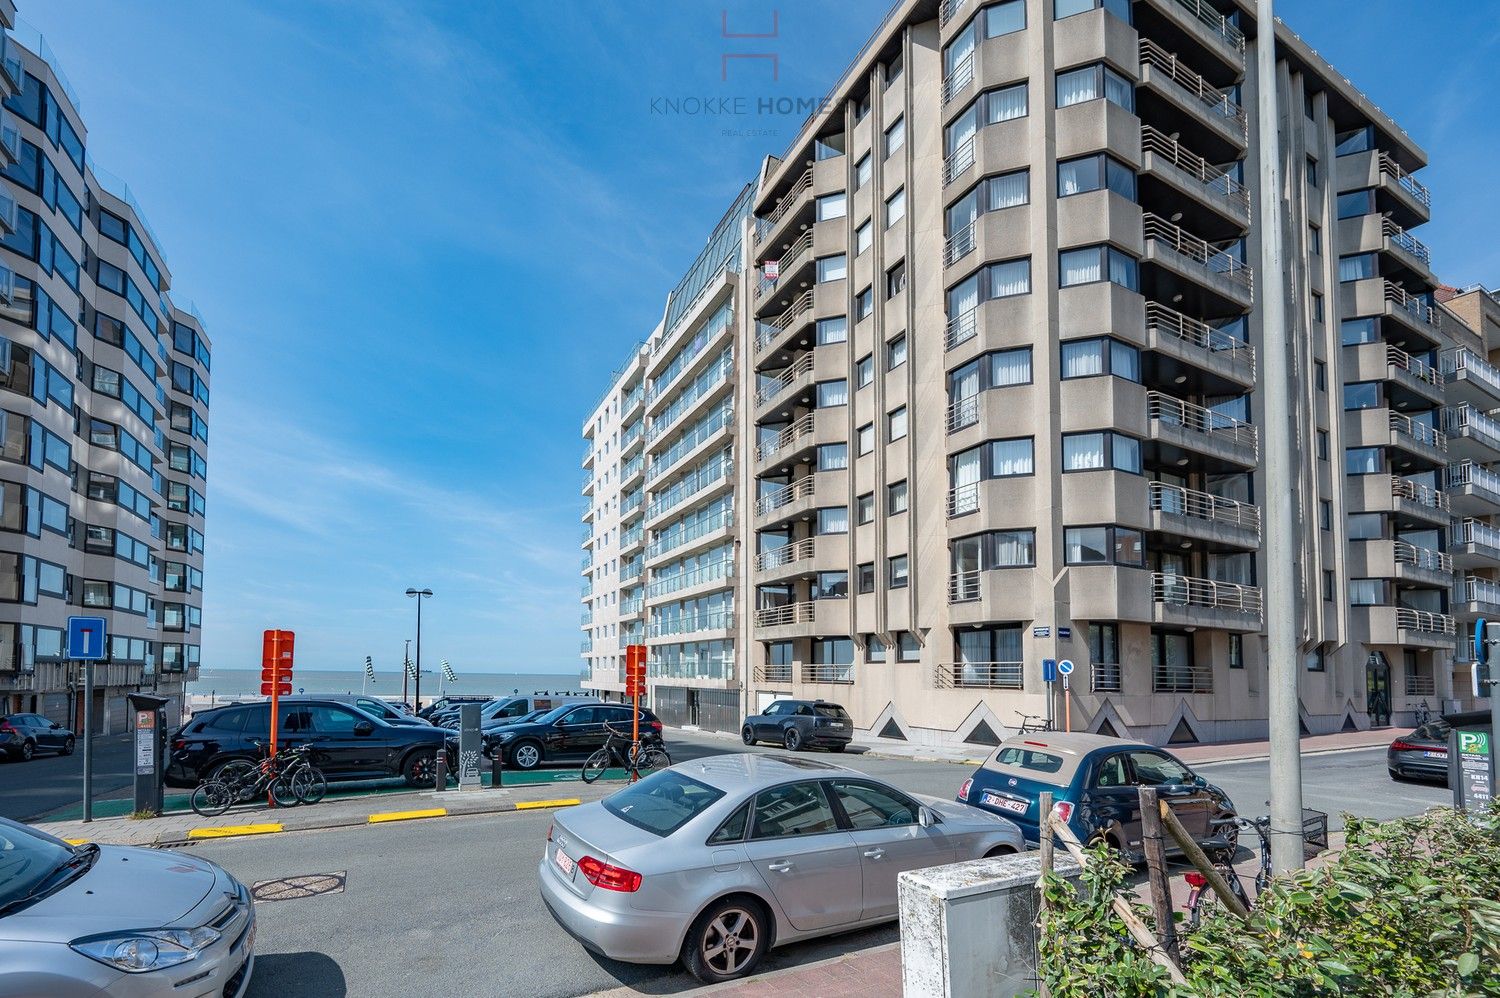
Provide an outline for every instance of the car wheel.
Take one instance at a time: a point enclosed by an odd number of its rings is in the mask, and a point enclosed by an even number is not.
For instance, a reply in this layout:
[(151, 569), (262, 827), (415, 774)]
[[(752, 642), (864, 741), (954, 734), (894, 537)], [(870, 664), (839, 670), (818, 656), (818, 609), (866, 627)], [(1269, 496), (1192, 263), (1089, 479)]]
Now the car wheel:
[(793, 727), (785, 729), (784, 736), (784, 746), (787, 751), (795, 752), (800, 750), (802, 743), (802, 737), (799, 729)]
[(20, 752), (20, 757), (22, 761), (31, 761), (34, 756), (35, 750), (35, 746), (33, 742), (29, 740), (23, 743)]
[(993, 848), (984, 854), (984, 858), (996, 858), (1016, 854), (1016, 850), (1012, 846), (1001, 845)]
[(431, 753), (419, 750), (409, 755), (403, 767), (403, 776), (408, 785), (414, 787), (431, 787), (435, 785), (436, 773), (436, 757), (435, 752)]
[(713, 904), (694, 923), (687, 935), (682, 954), (683, 963), (696, 978), (707, 984), (719, 983), (739, 978), (751, 972), (765, 953), (769, 942), (769, 923), (761, 906), (748, 900), (732, 898)]
[(66, 756), (72, 754), (75, 748), (75, 740), (73, 736), (68, 736), (59, 751), (61, 755)]
[(510, 761), (515, 768), (525, 771), (533, 770), (537, 768), (542, 760), (542, 752), (540, 746), (533, 742), (527, 741), (519, 744), (510, 751)]
[(742, 729), (741, 735), (743, 743), (748, 746), (753, 746), (756, 740), (754, 734), (753, 728), (746, 724)]

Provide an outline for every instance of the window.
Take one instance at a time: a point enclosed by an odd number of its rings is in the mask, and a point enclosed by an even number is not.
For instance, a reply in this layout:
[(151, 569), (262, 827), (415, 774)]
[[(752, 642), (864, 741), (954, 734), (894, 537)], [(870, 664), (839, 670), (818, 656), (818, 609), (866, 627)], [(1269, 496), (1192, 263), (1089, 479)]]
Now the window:
[(873, 286), (867, 286), (855, 298), (854, 307), (856, 322), (869, 317), (873, 310)]
[(1113, 623), (1093, 623), (1088, 626), (1087, 636), (1092, 676), (1092, 689), (1096, 692), (1120, 692), (1120, 686), (1118, 626)]
[(1102, 63), (1097, 63), (1056, 74), (1056, 105), (1059, 109), (1088, 101), (1104, 98), (1134, 113), (1134, 86), (1128, 79)]
[(897, 80), (902, 75), (904, 67), (904, 54), (898, 51), (885, 66), (885, 85), (887, 88)]
[(951, 541), (952, 570), (955, 575), (1001, 568), (1035, 567), (1035, 531), (1030, 529), (1018, 530), (993, 531)]
[(1322, 586), (1322, 599), (1326, 602), (1332, 602), (1335, 597), (1336, 582), (1334, 570), (1324, 570), (1322, 574), (1323, 583)]
[(907, 353), (907, 337), (903, 334), (889, 342), (886, 349), (887, 359), (887, 370), (892, 370), (906, 362)]
[(1029, 88), (1025, 81), (982, 93), (945, 129), (944, 137), (945, 155), (949, 158), (947, 174), (954, 177), (972, 165), (974, 159), (973, 146), (976, 133), (981, 127), (1024, 117), (1028, 114)]
[(1325, 306), (1324, 297), (1321, 293), (1314, 291), (1311, 295), (1312, 309), (1314, 321), (1321, 322), (1325, 321)]
[[(743, 840), (749, 819), (751, 805), (747, 803), (736, 810), (730, 817), (725, 820), (707, 841), (708, 845), (726, 844), (739, 842)], [(765, 711), (767, 715), (773, 714), (777, 709), (778, 705), (773, 705)]]
[(872, 244), (872, 224), (867, 220), (855, 229), (855, 250), (856, 256), (862, 255)]
[(847, 444), (842, 443), (821, 444), (817, 448), (817, 471), (842, 470), (848, 468)]
[[(875, 589), (875, 579), (874, 562), (861, 564), (857, 568), (858, 591), (862, 594), (872, 593)], [(871, 661), (883, 661), (883, 645), (881, 659), (870, 658)], [(867, 643), (867, 648), (871, 647)]]
[(812, 600), (827, 599), (846, 599), (848, 595), (848, 573), (843, 571), (826, 571), (818, 573), (811, 588), (811, 596)]
[(1318, 391), (1322, 392), (1326, 392), (1327, 388), (1326, 363), (1321, 360), (1314, 360), (1315, 384)]
[(1362, 317), (1341, 320), (1340, 326), (1341, 340), (1341, 345), (1345, 346), (1376, 342), (1379, 338), (1378, 320), (1373, 317)]
[(1321, 229), (1315, 224), (1309, 223), (1308, 230), (1308, 242), (1309, 252), (1313, 255), (1322, 256), (1322, 236)]
[(1141, 473), (1141, 454), (1139, 441), (1121, 434), (1110, 432), (1095, 432), (1064, 435), (1062, 439), (1064, 471), (1083, 471), (1109, 468), (1135, 473)]
[(898, 662), (916, 662), (920, 660), (920, 648), (915, 635), (909, 632), (898, 632), (897, 639)]
[(1029, 257), (990, 265), (948, 291), (946, 304), (949, 323), (949, 347), (974, 335), (972, 327), (967, 335), (960, 337), (955, 333), (959, 320), (973, 312), (982, 301), (1026, 294), (1031, 290)]
[(1349, 601), (1351, 606), (1375, 606), (1384, 605), (1384, 581), (1379, 579), (1349, 579)]
[(1373, 125), (1367, 125), (1350, 131), (1337, 133), (1335, 138), (1336, 144), (1335, 152), (1336, 156), (1343, 156), (1372, 150), (1375, 146), (1375, 134)]
[(1339, 282), (1348, 282), (1371, 278), (1378, 275), (1376, 256), (1373, 252), (1355, 255), (1339, 257)]
[(1345, 411), (1361, 410), (1382, 407), (1381, 382), (1352, 382), (1344, 384), (1343, 393), (1343, 407)]
[(1337, 217), (1343, 219), (1374, 214), (1376, 210), (1376, 200), (1374, 188), (1368, 188), (1359, 190), (1337, 194)]
[(906, 289), (907, 283), (907, 266), (904, 259), (886, 272), (886, 295), (887, 299), (893, 298)]
[(871, 156), (867, 154), (855, 165), (854, 180), (854, 189), (859, 190), (871, 181)]
[(888, 514), (893, 515), (903, 513), (908, 510), (908, 483), (904, 480), (887, 486), (887, 502)]
[(1328, 460), (1329, 456), (1329, 435), (1328, 431), (1321, 429), (1316, 430), (1316, 453), (1319, 460)]
[(1320, 528), (1325, 531), (1331, 531), (1332, 511), (1332, 505), (1331, 500), (1323, 499), (1319, 499), (1319, 514)]
[(1157, 752), (1149, 751), (1134, 751), (1130, 753), (1131, 764), (1135, 774), (1135, 781), (1138, 786), (1177, 786), (1192, 784), (1192, 775), (1183, 765), (1172, 758)]
[(1304, 661), (1306, 671), (1320, 673), (1326, 671), (1326, 659), (1324, 649), (1320, 646), (1306, 653)]
[(903, 439), (907, 434), (907, 413), (906, 406), (901, 406), (889, 413), (887, 417), (887, 443)]
[(1108, 189), (1132, 201), (1137, 197), (1136, 175), (1133, 170), (1108, 155), (1098, 154), (1058, 162), (1058, 198), (1104, 189)]
[(982, 480), (1027, 476), (1034, 473), (1033, 438), (1025, 437), (990, 441), (950, 457), (949, 462), (950, 488), (955, 490), (970, 486)]
[[(838, 831), (838, 825), (828, 800), (819, 781), (808, 781), (781, 786), (760, 792), (756, 798), (750, 838), (756, 840), (811, 835)], [(638, 789), (657, 777), (673, 774), (674, 770), (663, 770), (633, 786)], [(617, 801), (628, 795), (622, 791), (610, 800)], [(618, 804), (610, 811), (619, 814)]]
[[(723, 797), (723, 792), (674, 770), (660, 770), (614, 793), (604, 805), (614, 816), (653, 834), (663, 837), (669, 836)], [(807, 817), (797, 813), (795, 820)]]
[(864, 388), (873, 382), (873, 355), (867, 355), (856, 362), (856, 383), (858, 388)]
[(858, 497), (856, 501), (857, 521), (860, 525), (871, 523), (874, 519), (874, 493), (868, 493)]
[(1054, 0), (1054, 19), (1059, 20), (1078, 14), (1102, 8), (1127, 23), (1131, 23), (1131, 0)]
[(845, 278), (847, 273), (845, 256), (841, 254), (821, 258), (816, 261), (816, 279), (818, 283), (824, 283)]
[(868, 114), (871, 109), (871, 94), (867, 92), (857, 100), (851, 102), (853, 106), (853, 114), (855, 122), (862, 121)]
[(816, 328), (816, 345), (827, 345), (846, 342), (848, 324), (846, 316), (837, 316), (817, 320)]
[[(1320, 185), (1319, 176), (1319, 161), (1310, 155), (1306, 159), (1306, 177), (1309, 184), (1316, 187)], [(1308, 117), (1314, 117), (1310, 113)]]
[(848, 389), (846, 380), (840, 379), (831, 381), (819, 382), (816, 387), (816, 404), (818, 408), (823, 408), (841, 406), (848, 403)]
[(1107, 280), (1133, 291), (1139, 290), (1138, 263), (1134, 258), (1111, 246), (1104, 245), (1061, 251), (1059, 255), (1060, 270), (1059, 283), (1063, 288)]
[(888, 586), (893, 589), (904, 588), (908, 585), (908, 555), (900, 555), (888, 558)]
[(886, 129), (884, 139), (884, 154), (887, 159), (904, 145), (905, 137), (905, 125), (904, 116), (899, 118)]
[(846, 137), (842, 132), (820, 136), (815, 141), (815, 160), (820, 161), (831, 159), (841, 156), (845, 153)]
[(815, 216), (817, 221), (831, 220), (845, 217), (847, 205), (845, 192), (838, 192), (817, 198), (815, 205)]
[(1142, 534), (1138, 531), (1120, 526), (1066, 527), (1064, 533), (1065, 563), (1071, 565), (1112, 564), (1139, 567), (1144, 566), (1144, 552)]
[(848, 532), (848, 512), (846, 507), (828, 507), (817, 510), (817, 531), (819, 535), (836, 534), (844, 534)]
[(1346, 474), (1352, 475), (1380, 473), (1384, 471), (1383, 447), (1364, 447), (1362, 448), (1346, 448), (1345, 453)]
[(863, 455), (873, 452), (875, 437), (873, 424), (867, 424), (856, 431), (857, 439), (858, 454)]
[(974, 248), (972, 225), (980, 215), (1029, 203), (1029, 171), (1024, 169), (983, 179), (948, 209), (945, 216), (945, 235), (953, 242), (948, 252), (950, 261), (963, 257)]
[(903, 187), (885, 201), (886, 212), (885, 227), (890, 228), (904, 217), (906, 209), (906, 195)]
[(1139, 351), (1135, 347), (1114, 339), (1101, 337), (1092, 339), (1068, 341), (1061, 344), (1061, 378), (1066, 379), (1111, 375), (1139, 383), (1141, 376)]
[(1379, 513), (1351, 513), (1346, 516), (1346, 536), (1350, 540), (1382, 539), (1384, 535), (1384, 516)]

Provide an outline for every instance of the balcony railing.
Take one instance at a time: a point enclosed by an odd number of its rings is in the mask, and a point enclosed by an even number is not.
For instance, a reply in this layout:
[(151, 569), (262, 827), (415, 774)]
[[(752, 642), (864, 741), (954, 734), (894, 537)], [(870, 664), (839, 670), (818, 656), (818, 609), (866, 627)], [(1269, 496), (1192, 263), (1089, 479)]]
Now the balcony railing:
[(1241, 30), (1216, 9), (1202, 0), (1175, 0), (1178, 4), (1189, 12), (1208, 29), (1221, 36), (1225, 43), (1237, 51), (1243, 53), (1245, 46), (1245, 36)]
[(1223, 331), (1157, 302), (1148, 301), (1145, 305), (1147, 328), (1213, 354), (1224, 355), (1228, 360), (1248, 367), (1253, 370), (1255, 362), (1255, 352), (1252, 346)]
[(1446, 488), (1453, 489), (1469, 487), (1488, 492), (1500, 504), (1500, 474), (1469, 461), (1463, 461), (1458, 464), (1448, 466), (1445, 471), (1444, 482)]
[(1260, 617), (1263, 609), (1263, 595), (1261, 587), (1165, 573), (1151, 573), (1152, 602), (1168, 606), (1199, 608), (1237, 612)]
[(1399, 186), (1410, 194), (1425, 207), (1430, 208), (1431, 202), (1431, 195), (1429, 190), (1406, 171), (1388, 154), (1381, 152), (1378, 156), (1379, 173), (1392, 177)]
[(1421, 674), (1414, 672), (1409, 668), (1405, 677), (1405, 695), (1410, 696), (1435, 696), (1435, 678), (1430, 674)]
[(1466, 576), (1455, 588), (1455, 601), (1462, 603), (1481, 603), (1500, 607), (1500, 582), (1471, 576)]
[(673, 427), (675, 423), (703, 397), (713, 391), (731, 375), (734, 369), (732, 356), (727, 354), (694, 379), (692, 384), (683, 391), (669, 406), (653, 419), (647, 438), (647, 442), (654, 442)]
[(646, 586), (645, 596), (653, 599), (668, 595), (696, 586), (729, 578), (734, 574), (734, 562), (732, 558), (724, 558), (685, 572), (679, 572), (672, 575), (658, 578)]
[(756, 404), (764, 404), (780, 396), (799, 380), (810, 377), (813, 371), (814, 363), (813, 353), (804, 353), (800, 358), (778, 375), (761, 383), (756, 392)]
[(1500, 550), (1500, 529), (1476, 518), (1466, 518), (1461, 521), (1453, 523), (1450, 529), (1450, 546), (1465, 545), (1482, 546)]
[(755, 622), (756, 627), (771, 627), (810, 623), (815, 619), (815, 602), (806, 601), (771, 607), (761, 608), (756, 611)]
[(1148, 504), (1151, 511), (1204, 520), (1252, 531), (1258, 535), (1261, 528), (1261, 510), (1256, 506), (1213, 495), (1209, 493), (1160, 482), (1150, 482), (1148, 486)]
[(1397, 476), (1391, 476), (1392, 496), (1437, 510), (1446, 511), (1450, 509), (1450, 503), (1448, 497), (1440, 491)]
[(719, 610), (684, 615), (663, 620), (653, 620), (647, 628), (647, 636), (656, 638), (710, 630), (716, 631), (733, 629), (734, 624), (734, 615), (731, 611)]
[[(813, 244), (813, 231), (809, 229), (785, 250), (779, 261), (778, 273), (783, 276), (790, 275), (804, 254), (810, 252)], [(757, 285), (757, 299), (763, 298), (775, 291), (780, 283), (780, 276), (774, 281), (761, 276)]]
[(1416, 546), (1407, 542), (1393, 540), (1394, 560), (1397, 565), (1407, 565), (1428, 571), (1452, 573), (1453, 564), (1450, 556), (1443, 552)]
[(789, 664), (768, 664), (755, 667), (755, 678), (759, 683), (768, 684), (790, 684), (793, 680), (793, 666)]
[(678, 506), (690, 498), (731, 475), (733, 470), (733, 460), (725, 459), (705, 468), (701, 468), (652, 501), (648, 506), (645, 515), (647, 519), (652, 519)]
[(698, 422), (694, 428), (653, 461), (647, 473), (647, 481), (653, 481), (672, 467), (684, 457), (718, 435), (731, 424), (733, 416), (733, 399), (727, 399), (706, 417)]
[(620, 616), (625, 617), (632, 616), (642, 612), (644, 607), (644, 596), (636, 596), (636, 597), (620, 601), (619, 612)]
[(793, 184), (786, 195), (779, 201), (777, 205), (765, 218), (763, 223), (766, 231), (777, 224), (797, 202), (800, 197), (812, 186), (813, 178), (813, 172), (810, 167)]
[(1418, 422), (1403, 414), (1392, 411), (1389, 415), (1389, 425), (1392, 432), (1410, 437), (1418, 443), (1444, 451), (1448, 449), (1448, 439), (1446, 434), (1424, 423)]
[(756, 569), (763, 571), (812, 559), (815, 552), (815, 538), (806, 538), (758, 554), (756, 560)]
[(1227, 250), (1218, 248), (1165, 219), (1147, 212), (1143, 217), (1143, 235), (1146, 240), (1156, 242), (1161, 249), (1169, 251), (1207, 269), (1252, 293), (1254, 289), (1254, 270)]
[(621, 436), (620, 445), (620, 450), (624, 451), (629, 449), (638, 441), (643, 437), (643, 423), (638, 421)]
[(1446, 382), (1453, 382), (1461, 372), (1467, 377), (1482, 382), (1500, 397), (1500, 371), (1472, 351), (1464, 348), (1456, 348), (1443, 354), (1440, 363)]
[(804, 664), (802, 668), (802, 681), (806, 683), (825, 683), (852, 684), (854, 680), (855, 665), (851, 664)]
[(1104, 692), (1117, 693), (1122, 691), (1122, 671), (1119, 663), (1108, 663), (1100, 662), (1090, 664), (1091, 680), (1091, 688), (1093, 692)]
[(769, 322), (758, 323), (756, 346), (758, 351), (764, 350), (780, 335), (799, 322), (802, 316), (811, 312), (813, 305), (813, 293), (810, 289), (795, 298), (787, 310)]
[(644, 455), (639, 455), (622, 465), (620, 473), (620, 479), (622, 482), (627, 481), (642, 470), (644, 466)]
[(943, 167), (943, 184), (946, 186), (965, 174), (975, 164), (976, 154), (976, 136), (971, 135), (961, 143), (949, 154), (945, 157)]
[(934, 672), (934, 687), (941, 689), (960, 689), (964, 688), (1020, 690), (1024, 686), (1024, 662), (951, 662), (936, 664)]
[(647, 547), (645, 558), (652, 559), (671, 550), (696, 541), (704, 537), (725, 529), (733, 525), (733, 510), (726, 510), (686, 526), (663, 533)]
[(757, 515), (764, 515), (802, 499), (810, 498), (815, 492), (815, 476), (807, 475), (784, 487), (763, 496), (757, 500), (755, 510)]
[(1142, 151), (1161, 157), (1204, 187), (1208, 193), (1223, 198), (1240, 213), (1248, 214), (1251, 208), (1250, 193), (1244, 185), (1186, 148), (1176, 139), (1149, 125), (1142, 125)]
[(943, 261), (945, 266), (952, 264), (974, 250), (976, 245), (975, 236), (975, 221), (970, 221), (958, 229), (945, 242)]
[(947, 517), (952, 518), (977, 512), (980, 508), (980, 495), (978, 483), (970, 483), (950, 488), (947, 499)]
[(1212, 669), (1208, 666), (1161, 662), (1153, 666), (1153, 693), (1198, 694), (1213, 693), (1213, 678)]
[(643, 571), (643, 565), (642, 560), (638, 559), (630, 563), (621, 565), (619, 573), (619, 578), (622, 583), (630, 582), (640, 577)]
[(943, 0), (939, 9), (939, 23), (940, 27), (945, 26), (958, 13), (966, 6), (968, 0)]
[(948, 406), (946, 418), (947, 433), (952, 433), (978, 422), (979, 402), (979, 395), (974, 395), (955, 400)]
[(977, 332), (977, 318), (978, 310), (976, 306), (950, 319), (947, 324), (945, 334), (945, 349), (950, 350), (976, 336)]
[(1382, 233), (1391, 243), (1430, 266), (1431, 260), (1430, 249), (1423, 243), (1389, 218), (1385, 216), (1382, 220)]
[(814, 431), (814, 415), (810, 413), (795, 421), (783, 430), (774, 438), (759, 444), (756, 451), (758, 460), (765, 461), (795, 446), (802, 440), (812, 435)]
[(1258, 429), (1251, 424), (1156, 391), (1148, 391), (1147, 396), (1147, 421), (1176, 427), (1237, 446), (1247, 447), (1258, 454)]
[(620, 409), (622, 418), (629, 415), (639, 405), (645, 400), (645, 388), (643, 383), (626, 396), (622, 401)]
[(1169, 51), (1149, 39), (1141, 39), (1139, 50), (1142, 64), (1151, 66), (1166, 75), (1191, 98), (1201, 103), (1208, 113), (1225, 119), (1235, 127), (1242, 138), (1247, 136), (1247, 116), (1242, 106), (1233, 101), (1228, 95), (1209, 84), (1202, 76), (1181, 63), (1176, 54)]
[(1450, 438), (1463, 434), (1473, 437), (1496, 451), (1500, 451), (1500, 422), (1493, 417), (1466, 403), (1443, 409), (1443, 420), (1444, 430)]
[(943, 84), (941, 94), (942, 105), (945, 106), (962, 93), (973, 83), (975, 72), (975, 53), (972, 51), (954, 66)]
[(1453, 635), (1456, 630), (1454, 618), (1449, 615), (1412, 609), (1405, 607), (1395, 607), (1397, 629), (1427, 633)]
[(1387, 345), (1387, 360), (1388, 368), (1393, 371), (1399, 370), (1416, 379), (1441, 390), (1445, 382), (1443, 375), (1430, 365), (1412, 356), (1399, 348)]
[(643, 489), (637, 489), (628, 494), (621, 500), (620, 509), (620, 513), (622, 517), (627, 515), (639, 508), (643, 504), (645, 495)]
[(982, 572), (978, 571), (953, 572), (949, 580), (948, 603), (955, 604), (979, 601), (982, 591)]
[(1405, 313), (1415, 321), (1431, 327), (1436, 330), (1441, 330), (1443, 325), (1441, 315), (1438, 309), (1429, 305), (1422, 299), (1409, 293), (1405, 289), (1391, 281), (1385, 279), (1383, 292), (1384, 300), (1394, 308)]

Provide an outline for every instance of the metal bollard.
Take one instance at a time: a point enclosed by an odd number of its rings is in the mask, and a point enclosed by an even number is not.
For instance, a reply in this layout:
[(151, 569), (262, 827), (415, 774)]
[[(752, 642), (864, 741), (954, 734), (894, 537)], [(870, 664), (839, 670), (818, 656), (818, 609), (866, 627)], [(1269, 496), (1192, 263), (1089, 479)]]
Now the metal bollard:
[(446, 751), (442, 749), (437, 751), (435, 758), (435, 791), (446, 791), (447, 776)]
[(504, 753), (502, 747), (497, 744), (492, 750), (492, 788), (500, 788), (503, 784), (502, 775), (503, 759)]

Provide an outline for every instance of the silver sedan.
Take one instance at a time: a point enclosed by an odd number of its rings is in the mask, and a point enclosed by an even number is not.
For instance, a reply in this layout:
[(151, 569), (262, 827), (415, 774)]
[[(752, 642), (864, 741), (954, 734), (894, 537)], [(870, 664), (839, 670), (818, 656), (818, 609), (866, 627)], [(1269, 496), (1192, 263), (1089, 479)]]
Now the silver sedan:
[(899, 872), (1024, 850), (1023, 835), (1012, 822), (953, 802), (909, 795), (853, 769), (811, 758), (736, 753), (692, 761), (656, 773), (604, 799), (557, 814), (538, 869), (541, 895), (557, 921), (586, 947), (609, 958), (633, 963), (669, 964), (679, 960), (705, 983), (728, 980), (749, 974), (770, 947), (896, 919)]
[(246, 991), (253, 968), (255, 917), (247, 889), (216, 864), (179, 853), (124, 847), (74, 846), (22, 824), (0, 818), (0, 998), (143, 998), (162, 995), (177, 998), (238, 998)]

